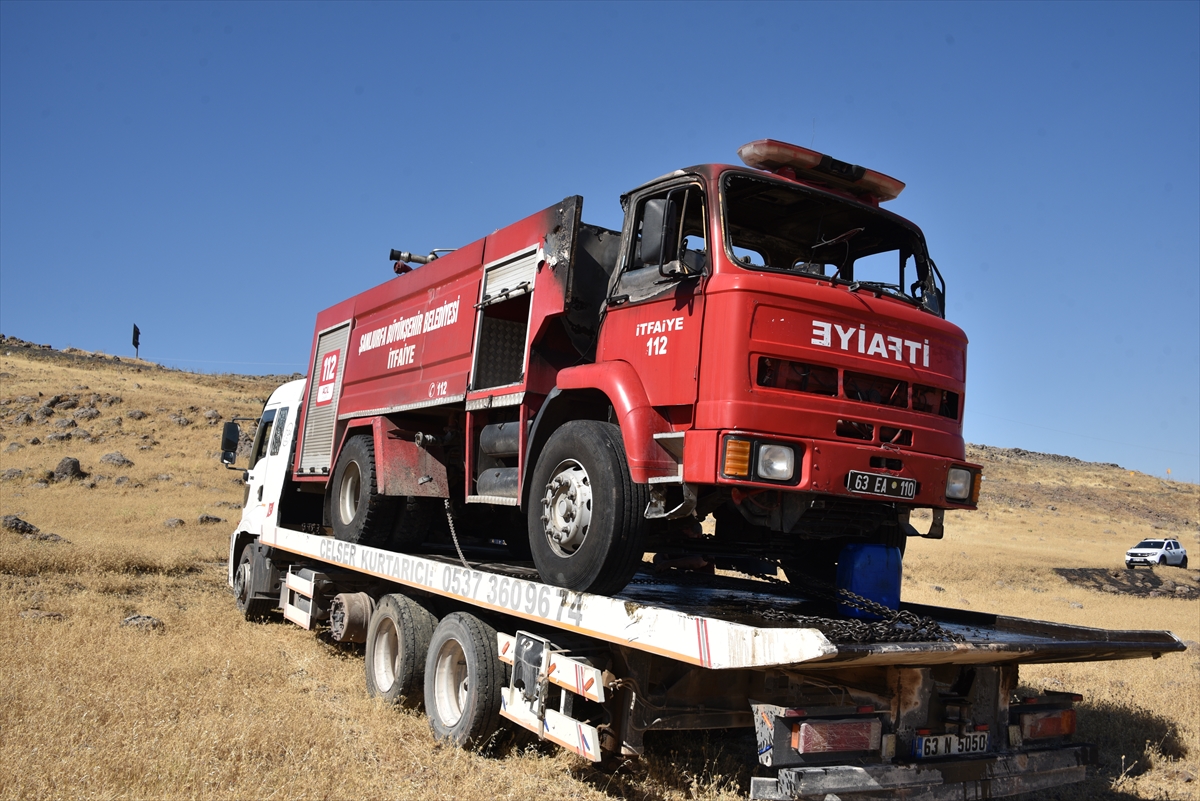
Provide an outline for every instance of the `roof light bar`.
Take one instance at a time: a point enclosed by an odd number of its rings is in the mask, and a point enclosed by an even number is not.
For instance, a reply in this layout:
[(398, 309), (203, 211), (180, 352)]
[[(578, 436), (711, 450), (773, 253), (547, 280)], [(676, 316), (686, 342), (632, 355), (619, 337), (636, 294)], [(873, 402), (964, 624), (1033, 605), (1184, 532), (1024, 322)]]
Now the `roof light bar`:
[(844, 162), (800, 146), (769, 139), (752, 141), (738, 149), (738, 155), (747, 166), (775, 173), (788, 178), (826, 185), (850, 192), (876, 204), (896, 198), (905, 187), (904, 183), (882, 173)]

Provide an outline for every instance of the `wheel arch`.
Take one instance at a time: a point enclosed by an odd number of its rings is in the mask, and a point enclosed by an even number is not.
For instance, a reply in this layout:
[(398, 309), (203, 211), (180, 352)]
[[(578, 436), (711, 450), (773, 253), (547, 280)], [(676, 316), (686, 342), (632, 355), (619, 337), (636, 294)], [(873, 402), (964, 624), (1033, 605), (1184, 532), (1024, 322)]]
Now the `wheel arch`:
[(245, 531), (236, 531), (231, 535), (230, 542), (230, 548), (227, 569), (227, 581), (230, 588), (234, 587), (234, 574), (236, 570), (245, 546), (253, 542), (258, 539), (258, 535)]
[(588, 419), (607, 421), (610, 408), (620, 430), (632, 479), (638, 483), (648, 483), (649, 477), (677, 470), (677, 464), (654, 439), (653, 434), (670, 432), (669, 423), (650, 403), (641, 380), (634, 368), (625, 361), (613, 361), (567, 368), (558, 373), (556, 387), (550, 392), (535, 418), (523, 463), (522, 507), (528, 502), (529, 478), (540, 454), (551, 434), (567, 421)]

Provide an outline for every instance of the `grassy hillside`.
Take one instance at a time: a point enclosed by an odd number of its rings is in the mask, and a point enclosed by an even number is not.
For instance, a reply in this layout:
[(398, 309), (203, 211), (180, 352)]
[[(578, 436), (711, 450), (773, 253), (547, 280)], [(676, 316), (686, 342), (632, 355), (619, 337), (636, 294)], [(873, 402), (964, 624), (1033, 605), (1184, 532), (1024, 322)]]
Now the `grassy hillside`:
[[(257, 414), (266, 396), (284, 377), (208, 376), (165, 370), (148, 363), (0, 341), (0, 516), (15, 516), (38, 530), (0, 530), (0, 744), (0, 798), (528, 797), (666, 799), (739, 797), (748, 792), (753, 736), (719, 733), (648, 736), (648, 758), (603, 771), (560, 751), (510, 748), (489, 758), (435, 744), (421, 714), (387, 709), (365, 698), (361, 653), (283, 623), (248, 624), (239, 617), (224, 584), (227, 540), (243, 496), (239, 473), (222, 469), (217, 457), (220, 421)], [(1081, 738), (1099, 743), (1105, 761), (1085, 785), (1038, 798), (1195, 798), (1200, 780), (1200, 543), (1197, 487), (1075, 460), (978, 447), (970, 455), (985, 465), (987, 478), (979, 512), (948, 516), (946, 540), (909, 543), (903, 593), (907, 600), (1109, 628), (1167, 628), (1190, 642), (1189, 652), (1153, 660), (1025, 668), (1021, 677), (1031, 687), (1082, 691)], [(1193, 555), (1193, 569), (1124, 570), (1122, 552), (1143, 536), (1176, 534)], [(152, 616), (160, 624), (121, 625), (132, 615)], [(69, 479), (63, 460), (74, 458), (81, 474)]]

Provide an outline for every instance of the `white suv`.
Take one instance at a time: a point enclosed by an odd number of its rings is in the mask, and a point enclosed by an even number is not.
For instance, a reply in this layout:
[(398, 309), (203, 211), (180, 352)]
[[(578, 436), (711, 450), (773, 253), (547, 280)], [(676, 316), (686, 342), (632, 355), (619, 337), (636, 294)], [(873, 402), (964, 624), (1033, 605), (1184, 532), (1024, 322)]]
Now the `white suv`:
[(1177, 565), (1183, 568), (1187, 568), (1187, 556), (1186, 551), (1176, 539), (1148, 539), (1142, 541), (1126, 552), (1125, 561), (1127, 568), (1132, 568), (1136, 565)]

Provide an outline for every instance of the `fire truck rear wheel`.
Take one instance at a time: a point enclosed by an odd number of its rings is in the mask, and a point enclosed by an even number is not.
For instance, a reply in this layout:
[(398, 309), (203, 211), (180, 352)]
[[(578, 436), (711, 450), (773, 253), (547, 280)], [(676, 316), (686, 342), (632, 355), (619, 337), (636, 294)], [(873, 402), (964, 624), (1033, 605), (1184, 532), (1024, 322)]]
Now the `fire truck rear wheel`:
[(390, 535), (396, 507), (395, 499), (379, 493), (376, 478), (374, 444), (371, 435), (358, 435), (348, 439), (339, 456), (331, 484), (332, 499), (331, 510), (334, 535), (339, 540), (373, 546), (385, 546)]
[(234, 589), (236, 606), (246, 620), (259, 620), (269, 615), (274, 608), (274, 603), (270, 600), (256, 598), (252, 596), (254, 583), (253, 566), (253, 544), (248, 544), (244, 548), (239, 559), (239, 563), (234, 575)]
[(445, 516), (441, 502), (438, 498), (411, 497), (398, 498), (390, 544), (393, 549), (402, 551), (417, 547), (429, 539)]
[(642, 560), (646, 534), (644, 512), (649, 500), (648, 486), (631, 481), (620, 429), (616, 425), (588, 420), (569, 422), (553, 433), (540, 455), (533, 476), (528, 507), (528, 525), (532, 558), (544, 582), (574, 590), (606, 594), (618, 592), (626, 585)]
[(437, 620), (425, 607), (405, 595), (389, 594), (381, 598), (370, 618), (366, 638), (365, 668), (367, 691), (370, 696), (382, 699), (390, 704), (412, 707), (418, 705), (423, 687), (426, 659), (431, 639)]
[(501, 690), (508, 682), (508, 668), (498, 657), (496, 632), (492, 627), (470, 614), (456, 612), (447, 616), (438, 624), (429, 647), (424, 680), (425, 707), (435, 738), (463, 748), (479, 748), (487, 745), (500, 726)]

